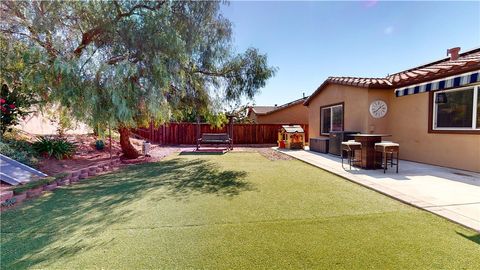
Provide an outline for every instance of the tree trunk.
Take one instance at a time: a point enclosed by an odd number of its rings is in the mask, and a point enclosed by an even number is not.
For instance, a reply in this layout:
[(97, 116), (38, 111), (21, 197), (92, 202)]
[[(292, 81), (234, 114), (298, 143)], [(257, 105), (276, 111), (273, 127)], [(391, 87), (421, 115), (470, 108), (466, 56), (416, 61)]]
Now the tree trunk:
[(124, 127), (120, 127), (119, 129), (120, 137), (120, 143), (123, 154), (124, 157), (128, 159), (134, 159), (138, 157), (139, 155), (138, 151), (134, 148), (129, 139), (130, 131), (128, 128)]

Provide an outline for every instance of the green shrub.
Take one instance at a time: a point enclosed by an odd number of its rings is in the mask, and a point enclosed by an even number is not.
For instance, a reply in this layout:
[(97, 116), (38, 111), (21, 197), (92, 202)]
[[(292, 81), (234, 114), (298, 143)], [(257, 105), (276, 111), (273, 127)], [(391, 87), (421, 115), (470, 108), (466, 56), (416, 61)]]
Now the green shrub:
[(9, 139), (0, 140), (0, 153), (4, 155), (17, 161), (32, 167), (36, 167), (38, 163), (37, 153), (29, 142), (22, 140)]
[(33, 148), (40, 154), (45, 155), (49, 157), (53, 157), (57, 159), (70, 158), (75, 152), (76, 148), (75, 144), (72, 143), (60, 138), (56, 139), (52, 139), (45, 137), (39, 137), (37, 141), (33, 143)]
[(13, 206), (16, 202), (16, 198), (11, 198), (1, 203), (2, 208), (3, 207), (8, 207)]
[(46, 185), (53, 183), (56, 179), (53, 177), (46, 177), (38, 180), (35, 180), (31, 182), (21, 185), (15, 186), (12, 190), (16, 196), (17, 195), (25, 192), (28, 190), (33, 189)]

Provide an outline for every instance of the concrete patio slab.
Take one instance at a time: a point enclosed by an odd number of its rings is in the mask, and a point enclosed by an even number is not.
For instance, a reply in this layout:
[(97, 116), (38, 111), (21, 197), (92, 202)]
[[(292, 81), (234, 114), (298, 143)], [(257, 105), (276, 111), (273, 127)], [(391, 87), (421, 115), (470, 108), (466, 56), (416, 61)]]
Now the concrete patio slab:
[(273, 148), (278, 151), (305, 162), (382, 193), (417, 207), (436, 214), (480, 232), (480, 174), (477, 173), (401, 160), (399, 164), (399, 174), (395, 173), (394, 168), (389, 169), (384, 175), (383, 170), (365, 170), (354, 167), (350, 170), (347, 164), (344, 170), (341, 165), (341, 159), (336, 156), (305, 150), (292, 150)]

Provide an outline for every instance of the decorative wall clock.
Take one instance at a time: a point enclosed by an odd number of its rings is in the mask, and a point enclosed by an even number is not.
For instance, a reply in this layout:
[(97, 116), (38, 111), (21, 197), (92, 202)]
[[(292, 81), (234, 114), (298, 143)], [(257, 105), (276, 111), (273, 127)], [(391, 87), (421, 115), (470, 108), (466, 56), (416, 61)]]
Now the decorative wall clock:
[(370, 104), (369, 111), (372, 117), (377, 118), (381, 118), (385, 116), (388, 110), (388, 107), (386, 103), (382, 100), (375, 100)]

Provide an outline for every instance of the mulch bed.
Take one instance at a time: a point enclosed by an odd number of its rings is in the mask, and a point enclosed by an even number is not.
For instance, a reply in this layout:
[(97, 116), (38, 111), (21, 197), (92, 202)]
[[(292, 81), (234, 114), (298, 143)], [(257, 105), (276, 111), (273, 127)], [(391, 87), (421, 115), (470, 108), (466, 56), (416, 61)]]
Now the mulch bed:
[[(39, 164), (39, 170), (49, 175), (53, 175), (67, 171), (75, 171), (101, 163), (106, 162), (110, 160), (109, 140), (105, 140), (105, 148), (102, 150), (96, 150), (95, 145), (96, 137), (92, 135), (68, 135), (66, 139), (71, 142), (75, 143), (77, 147), (76, 153), (69, 159), (59, 160), (52, 158), (46, 158), (41, 160)], [(112, 140), (112, 159), (118, 158), (121, 153), (119, 142)]]
[(290, 160), (293, 158), (287, 155), (276, 151), (270, 148), (257, 148), (256, 151), (268, 159), (273, 161), (278, 160)]

